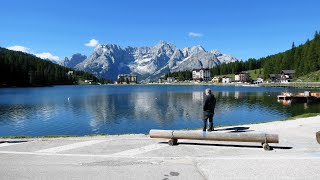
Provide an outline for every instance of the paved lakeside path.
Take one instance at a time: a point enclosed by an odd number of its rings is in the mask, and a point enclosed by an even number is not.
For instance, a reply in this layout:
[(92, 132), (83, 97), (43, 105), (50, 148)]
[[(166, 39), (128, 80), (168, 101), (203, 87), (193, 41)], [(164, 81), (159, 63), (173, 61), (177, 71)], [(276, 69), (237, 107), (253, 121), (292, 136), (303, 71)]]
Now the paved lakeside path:
[(264, 151), (259, 143), (249, 143), (185, 140), (179, 140), (179, 146), (169, 146), (166, 139), (152, 139), (147, 135), (140, 134), (65, 138), (5, 139), (0, 139), (0, 179), (102, 179), (159, 179), (163, 180), (186, 179), (320, 179), (320, 145), (316, 140), (316, 132), (320, 130), (320, 116), (315, 117), (303, 118), (295, 120), (281, 121), (259, 124), (236, 126), (241, 128), (228, 127), (218, 128), (219, 131), (229, 133), (237, 129), (253, 132), (272, 133), (279, 134), (280, 144), (269, 144), (273, 147), (272, 151)]

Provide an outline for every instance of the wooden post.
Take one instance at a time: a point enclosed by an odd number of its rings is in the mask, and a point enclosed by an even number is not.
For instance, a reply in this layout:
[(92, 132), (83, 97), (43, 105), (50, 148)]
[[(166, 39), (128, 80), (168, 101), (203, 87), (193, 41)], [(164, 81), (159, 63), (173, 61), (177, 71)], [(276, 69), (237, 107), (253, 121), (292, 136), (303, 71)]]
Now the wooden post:
[(319, 130), (316, 134), (316, 138), (318, 143), (320, 144), (320, 132)]
[(193, 131), (173, 130), (172, 130), (150, 130), (150, 137), (153, 138), (177, 139), (181, 139), (202, 140), (224, 141), (245, 142), (250, 142), (271, 143), (279, 143), (279, 139), (277, 134), (252, 133), (250, 132), (240, 132), (238, 133), (234, 132), (230, 133), (224, 132), (219, 132), (215, 131), (211, 132)]

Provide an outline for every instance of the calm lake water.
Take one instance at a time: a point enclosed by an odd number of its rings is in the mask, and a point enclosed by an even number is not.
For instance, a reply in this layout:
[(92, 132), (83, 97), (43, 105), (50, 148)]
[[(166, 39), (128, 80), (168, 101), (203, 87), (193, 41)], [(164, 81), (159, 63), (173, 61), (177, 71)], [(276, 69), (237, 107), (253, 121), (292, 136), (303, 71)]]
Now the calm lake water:
[(73, 135), (106, 134), (143, 133), (148, 133), (150, 129), (174, 129), (201, 128), (202, 124), (202, 115), (203, 91), (209, 87), (213, 90), (217, 100), (216, 111), (214, 119), (215, 126), (234, 125), (270, 121), (277, 120), (309, 112), (319, 112), (320, 108), (318, 104), (309, 105), (305, 104), (294, 104), (287, 106), (277, 102), (276, 96), (282, 92), (302, 92), (304, 90), (290, 89), (229, 86), (186, 86), (142, 85), (120, 86), (108, 85), (106, 86), (64, 86), (33, 88), (8, 88), (0, 89), (0, 136), (21, 135), (37, 136), (44, 135)]

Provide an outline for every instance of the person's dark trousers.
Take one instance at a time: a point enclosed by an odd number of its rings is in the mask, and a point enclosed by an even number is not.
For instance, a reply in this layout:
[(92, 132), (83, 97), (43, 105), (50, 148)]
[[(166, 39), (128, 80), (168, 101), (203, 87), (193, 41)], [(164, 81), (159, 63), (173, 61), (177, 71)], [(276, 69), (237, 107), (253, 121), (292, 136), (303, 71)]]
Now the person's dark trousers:
[(214, 130), (213, 127), (213, 117), (214, 113), (213, 112), (209, 112), (205, 111), (203, 113), (203, 131), (206, 131), (207, 125), (207, 121), (209, 118), (209, 130), (213, 131)]

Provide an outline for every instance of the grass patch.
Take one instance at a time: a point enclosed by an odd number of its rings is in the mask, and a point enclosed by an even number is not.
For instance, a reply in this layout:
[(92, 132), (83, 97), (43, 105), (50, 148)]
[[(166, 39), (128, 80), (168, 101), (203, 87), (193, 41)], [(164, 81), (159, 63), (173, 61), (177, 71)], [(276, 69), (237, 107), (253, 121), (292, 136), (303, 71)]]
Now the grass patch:
[(70, 135), (47, 135), (43, 136), (36, 136), (36, 138), (65, 138), (72, 137), (76, 137), (78, 136)]
[(231, 77), (233, 82), (235, 78), (235, 74), (227, 74), (225, 75), (220, 75), (223, 77), (224, 76)]
[(32, 136), (27, 136), (22, 135), (18, 136), (1, 136), (0, 138), (3, 139), (20, 139), (33, 138)]
[(248, 71), (251, 79), (253, 80), (257, 80), (258, 77), (261, 76), (263, 77), (264, 71), (264, 69), (262, 68), (259, 69), (251, 70)]
[[(264, 71), (264, 69), (262, 68), (258, 69), (250, 70), (246, 71), (249, 72), (250, 78), (253, 80), (257, 80), (257, 78), (261, 76), (263, 77)], [(232, 80), (235, 80), (235, 74), (229, 74), (225, 75), (218, 75), (221, 76), (227, 76), (232, 77)]]
[(74, 135), (53, 135), (37, 136), (23, 136), (25, 135), (17, 136), (0, 136), (0, 139), (24, 139), (35, 138), (33, 139), (40, 138), (62, 138), (79, 137), (88, 137), (103, 136), (107, 136), (107, 134), (91, 134), (82, 136)]
[(296, 115), (298, 116), (290, 117), (279, 121), (291, 120), (300, 119), (298, 118), (303, 118), (314, 117), (320, 115), (320, 113), (305, 113), (307, 114)]
[(299, 82), (319, 82), (320, 80), (320, 70), (317, 71), (313, 72), (312, 72), (303, 76), (301, 76), (297, 78), (294, 79), (294, 81)]

